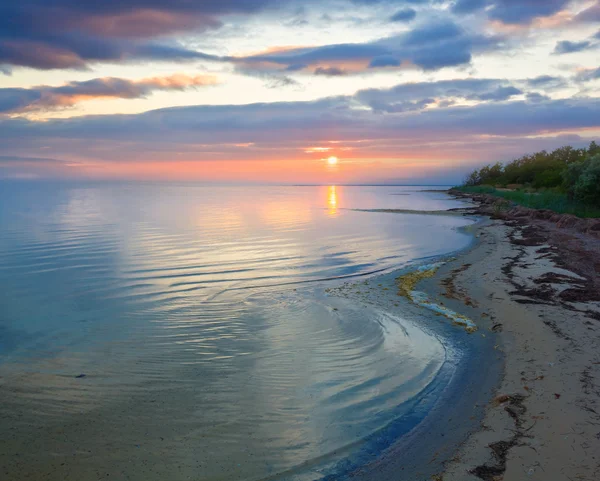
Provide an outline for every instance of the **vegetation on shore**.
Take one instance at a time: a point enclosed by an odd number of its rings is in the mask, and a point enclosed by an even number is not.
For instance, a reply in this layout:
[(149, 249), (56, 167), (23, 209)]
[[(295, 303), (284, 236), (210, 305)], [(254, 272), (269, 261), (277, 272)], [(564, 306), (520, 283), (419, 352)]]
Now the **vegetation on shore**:
[(463, 185), (457, 188), (463, 192), (491, 194), (530, 208), (547, 209), (560, 213), (567, 213), (582, 217), (600, 217), (600, 146), (592, 141), (588, 148), (578, 149), (568, 146), (559, 148), (552, 152), (543, 151), (518, 158), (506, 164), (498, 163), (485, 166), (469, 174)]

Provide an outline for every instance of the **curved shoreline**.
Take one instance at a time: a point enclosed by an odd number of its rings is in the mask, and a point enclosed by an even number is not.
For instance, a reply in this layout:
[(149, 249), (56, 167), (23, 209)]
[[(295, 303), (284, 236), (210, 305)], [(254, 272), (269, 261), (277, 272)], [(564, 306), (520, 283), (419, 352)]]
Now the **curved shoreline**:
[[(443, 466), (454, 454), (457, 448), (478, 425), (484, 414), (483, 407), (500, 381), (502, 365), (499, 357), (488, 363), (479, 362), (493, 346), (492, 339), (480, 334), (472, 334), (447, 319), (441, 319), (434, 313), (415, 302), (399, 297), (397, 279), (407, 273), (417, 271), (421, 266), (439, 262), (441, 273), (448, 269), (463, 256), (480, 246), (474, 235), (471, 244), (466, 248), (443, 255), (420, 260), (409, 266), (370, 278), (370, 282), (378, 285), (378, 304), (384, 296), (389, 304), (385, 308), (393, 315), (406, 318), (438, 337), (446, 348), (461, 350), (460, 360), (448, 360), (428, 387), (408, 402), (398, 406), (398, 417), (385, 427), (368, 436), (359, 449), (340, 462), (322, 479), (328, 481), (350, 479), (364, 481), (429, 479), (443, 471)], [(471, 230), (483, 221), (459, 229)]]
[[(464, 371), (463, 384), (470, 392), (449, 394), (438, 403), (435, 411), (410, 433), (374, 460), (353, 473), (352, 479), (364, 481), (408, 481), (432, 479), (436, 481), (520, 480), (525, 477), (534, 481), (586, 479), (598, 479), (600, 468), (597, 453), (600, 449), (600, 367), (598, 323), (600, 319), (600, 263), (600, 242), (595, 234), (568, 227), (541, 212), (523, 214), (523, 209), (497, 213), (485, 204), (467, 212), (492, 217), (473, 226), (478, 242), (439, 270), (432, 278), (420, 280), (421, 289), (431, 296), (444, 297), (444, 304), (465, 315), (480, 319), (481, 332), (491, 343), (479, 350), (481, 363)], [(456, 431), (456, 417), (460, 412), (469, 427)], [(460, 400), (477, 403), (457, 407), (455, 403)], [(430, 461), (440, 468), (434, 472), (430, 469)]]

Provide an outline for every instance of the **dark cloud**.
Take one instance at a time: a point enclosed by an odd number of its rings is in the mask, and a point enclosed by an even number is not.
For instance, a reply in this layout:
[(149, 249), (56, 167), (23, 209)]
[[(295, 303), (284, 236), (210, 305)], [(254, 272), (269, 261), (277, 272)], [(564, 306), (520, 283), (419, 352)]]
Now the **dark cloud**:
[(489, 3), (488, 0), (458, 0), (453, 4), (451, 9), (453, 13), (460, 14), (465, 14), (474, 12), (483, 8)]
[(390, 21), (395, 22), (410, 22), (415, 18), (417, 13), (414, 9), (410, 8), (405, 8), (398, 11), (390, 17)]
[(491, 7), (488, 13), (489, 17), (507, 24), (526, 24), (539, 17), (545, 17), (550, 16), (564, 9), (571, 0), (496, 0), (490, 1)]
[(458, 100), (493, 101), (504, 101), (524, 92), (505, 81), (498, 79), (462, 79), (433, 82), (409, 83), (399, 85), (389, 89), (368, 89), (360, 91), (356, 94), (356, 99), (376, 111), (385, 112), (399, 112), (424, 108), (435, 103), (444, 106), (451, 105)]
[[(0, 64), (31, 67), (41, 69), (83, 69), (96, 62), (117, 62), (141, 60), (189, 61), (200, 60), (225, 61), (229, 59), (198, 52), (173, 42), (174, 35), (219, 28), (226, 15), (251, 15), (270, 9), (288, 9), (293, 18), (303, 15), (306, 2), (299, 4), (298, 0), (133, 0), (91, 2), (72, 0), (21, 0), (3, 2), (0, 6)], [(395, 55), (398, 62), (410, 61), (425, 69), (435, 69), (469, 62), (473, 49), (483, 46), (487, 37), (467, 34), (449, 21), (418, 26), (413, 33), (395, 37), (398, 46), (387, 45), (378, 53), (368, 53), (356, 45), (341, 44), (321, 47), (320, 54), (333, 56), (335, 47), (347, 47), (346, 55), (370, 62), (376, 57)], [(552, 15), (566, 6), (569, 0), (457, 0), (450, 9), (458, 15), (485, 8), (490, 18), (507, 23), (525, 24), (535, 18)], [(390, 19), (394, 21), (412, 21), (417, 13), (410, 5), (446, 4), (441, 0), (345, 0), (351, 3), (365, 4), (380, 3), (400, 8)], [(600, 3), (579, 14), (578, 18), (592, 22), (600, 15)], [(299, 59), (298, 63), (319, 67), (310, 62), (303, 62)], [(372, 66), (377, 66), (381, 61), (375, 61)], [(382, 47), (372, 43), (369, 47)]]
[(586, 50), (593, 46), (590, 41), (586, 41), (574, 42), (565, 40), (565, 41), (558, 41), (553, 52), (553, 53), (558, 55), (578, 52)]
[(90, 2), (75, 0), (20, 0), (12, 2), (3, 2), (0, 6), (0, 63), (44, 69), (61, 68), (83, 68), (92, 62), (120, 61), (138, 57), (160, 60), (200, 58), (194, 52), (181, 47), (155, 45), (156, 41), (181, 32), (198, 31), (220, 27), (220, 16), (231, 14), (249, 14), (283, 3), (278, 0), (135, 0), (106, 0), (99, 2)]
[[(500, 37), (488, 37), (469, 33), (450, 20), (438, 21), (419, 25), (409, 32), (379, 40), (361, 44), (336, 44), (310, 48), (299, 48), (234, 59), (238, 63), (250, 65), (266, 64), (268, 69), (274, 69), (278, 64), (283, 69), (293, 68), (297, 70), (311, 66), (315, 68), (322, 67), (335, 67), (362, 72), (367, 68), (396, 67), (404, 63), (415, 65), (425, 70), (437, 70), (445, 67), (468, 64), (471, 60), (473, 52), (496, 49), (501, 43)], [(348, 63), (351, 67), (345, 68)]]
[(47, 42), (40, 40), (27, 40), (5, 41), (0, 38), (0, 62), (18, 66), (25, 66), (40, 69), (83, 69), (93, 62), (117, 62), (134, 59), (179, 61), (184, 60), (219, 60), (219, 58), (190, 50), (175, 44), (167, 45), (154, 44), (122, 39), (102, 39), (91, 37), (85, 34), (64, 35), (60, 38)]
[(323, 67), (319, 67), (314, 71), (315, 75), (328, 76), (341, 76), (346, 75), (346, 72), (342, 69), (334, 67), (325, 68)]
[(527, 24), (536, 18), (550, 16), (560, 11), (566, 7), (570, 0), (456, 0), (451, 9), (453, 13), (460, 14), (466, 14), (487, 8), (487, 14), (491, 19), (500, 21), (506, 24)]
[(575, 76), (575, 80), (579, 82), (586, 82), (595, 80), (600, 79), (600, 67), (593, 69), (587, 69), (580, 72)]
[(514, 96), (524, 93), (519, 89), (513, 86), (500, 86), (495, 89), (491, 91), (480, 94), (476, 94), (470, 97), (471, 98), (484, 101), (502, 101), (507, 100)]
[(588, 22), (600, 22), (600, 1), (597, 1), (594, 5), (588, 8), (581, 12), (576, 16), (576, 20), (583, 23)]
[[(227, 15), (251, 15), (270, 9), (287, 9), (282, 11), (303, 12), (304, 2), (298, 9), (298, 0), (150, 0), (107, 0), (99, 2), (90, 2), (75, 0), (21, 0), (3, 2), (0, 6), (0, 64), (31, 67), (39, 69), (83, 69), (96, 62), (118, 62), (136, 60), (224, 60), (172, 43), (174, 35), (218, 28), (222, 25), (222, 18)], [(428, 3), (420, 0), (404, 0), (393, 2), (406, 7), (398, 12), (407, 18), (415, 11), (405, 5)], [(351, 3), (386, 3), (390, 0), (346, 0)]]
[(277, 76), (267, 76), (265, 84), (267, 88), (274, 89), (301, 85), (297, 81), (287, 76), (281, 75)]
[(391, 55), (383, 55), (374, 58), (370, 61), (369, 66), (371, 68), (396, 67), (399, 67), (401, 64), (401, 60)]
[(527, 93), (526, 96), (527, 101), (535, 103), (550, 101), (550, 97), (544, 95), (537, 92), (530, 92), (532, 93)]
[(528, 80), (527, 81), (528, 86), (537, 87), (560, 86), (564, 85), (564, 78), (547, 75), (542, 75)]
[(288, 67), (303, 66), (307, 66), (322, 62), (347, 61), (360, 60), (386, 54), (389, 50), (385, 47), (374, 43), (368, 44), (337, 44), (311, 48), (302, 48), (240, 58), (237, 58), (238, 62), (244, 62), (252, 64), (256, 64), (266, 62), (283, 65)]
[(212, 76), (201, 76), (174, 75), (166, 77), (157, 77), (144, 79), (136, 81), (118, 78), (100, 78), (79, 82), (71, 82), (59, 87), (41, 86), (26, 89), (22, 88), (12, 88), (0, 89), (0, 113), (9, 113), (31, 111), (46, 110), (72, 106), (82, 101), (101, 98), (125, 98), (129, 99), (145, 97), (157, 90), (182, 90), (216, 84), (216, 78)]
[(25, 107), (33, 104), (41, 99), (41, 94), (39, 91), (19, 88), (4, 88), (0, 90), (0, 113), (19, 111)]

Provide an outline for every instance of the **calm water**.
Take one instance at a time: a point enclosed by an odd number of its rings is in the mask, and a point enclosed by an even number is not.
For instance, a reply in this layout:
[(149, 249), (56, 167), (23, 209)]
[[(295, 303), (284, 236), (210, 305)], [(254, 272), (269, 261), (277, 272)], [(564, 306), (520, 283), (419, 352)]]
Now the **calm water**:
[(80, 186), (36, 183), (0, 184), (0, 414), (3, 432), (11, 433), (0, 441), (0, 464), (11, 479), (70, 479), (83, 481), (109, 475), (120, 479), (169, 480), (254, 480), (299, 471), (299, 465), (314, 465), (389, 423), (402, 405), (431, 383), (448, 354), (439, 340), (413, 322), (373, 306), (331, 296), (324, 289), (344, 278), (367, 275), (468, 246), (470, 238), (456, 229), (470, 222), (460, 217), (359, 212), (351, 209), (389, 209), (440, 210), (461, 206), (441, 193), (420, 192), (418, 187), (220, 187), (134, 184)]

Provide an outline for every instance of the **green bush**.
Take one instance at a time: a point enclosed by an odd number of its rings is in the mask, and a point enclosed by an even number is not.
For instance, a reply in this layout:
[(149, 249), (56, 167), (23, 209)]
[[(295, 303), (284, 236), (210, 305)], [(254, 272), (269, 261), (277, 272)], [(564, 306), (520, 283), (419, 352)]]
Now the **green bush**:
[(581, 202), (593, 205), (600, 205), (600, 154), (598, 154), (593, 157), (588, 158), (582, 163), (579, 175), (573, 189), (574, 198)]
[(575, 201), (596, 207), (600, 207), (600, 146), (592, 141), (587, 149), (578, 149), (568, 146), (559, 148), (551, 152), (543, 151), (523, 156), (504, 165), (500, 163), (485, 166), (469, 174), (465, 179), (464, 186), (473, 187), (488, 185), (495, 186), (522, 186), (519, 190), (537, 192), (543, 190), (566, 194), (569, 200)]
[[(578, 149), (568, 146), (559, 148), (549, 153), (545, 151), (523, 156), (504, 165), (500, 163), (485, 166), (469, 174), (466, 178), (462, 189), (469, 192), (480, 193), (489, 193), (528, 207), (548, 209), (562, 213), (570, 213), (583, 217), (600, 217), (600, 146), (592, 141), (587, 149)], [(498, 190), (493, 186), (509, 186), (510, 190)]]
[(563, 180), (562, 186), (564, 191), (566, 192), (571, 199), (575, 198), (575, 187), (582, 172), (584, 167), (584, 161), (582, 160), (568, 165), (562, 174)]
[(564, 185), (564, 174), (569, 166), (583, 161), (587, 158), (600, 152), (600, 147), (593, 141), (587, 149), (578, 149), (568, 146), (562, 147), (551, 152), (543, 151), (520, 157), (504, 165), (500, 163), (485, 166), (469, 174), (465, 180), (464, 185), (471, 186), (486, 184), (495, 185), (501, 185), (516, 184), (529, 185), (535, 188), (555, 188), (567, 191), (569, 186), (574, 184)]

